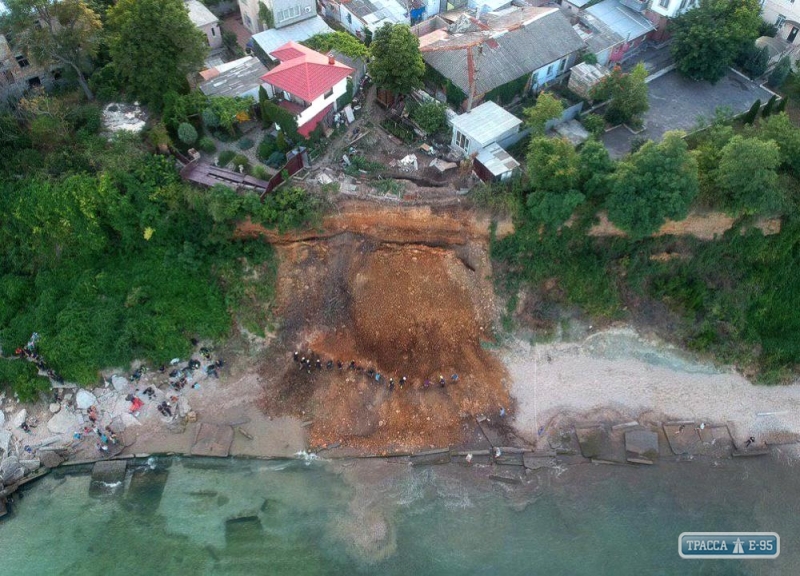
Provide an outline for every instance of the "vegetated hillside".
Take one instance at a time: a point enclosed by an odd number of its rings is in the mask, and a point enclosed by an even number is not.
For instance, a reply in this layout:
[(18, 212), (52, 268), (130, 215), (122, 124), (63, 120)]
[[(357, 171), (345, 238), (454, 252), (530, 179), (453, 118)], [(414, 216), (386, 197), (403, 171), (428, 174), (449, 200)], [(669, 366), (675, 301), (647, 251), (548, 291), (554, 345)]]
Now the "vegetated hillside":
[[(783, 113), (747, 126), (722, 116), (707, 129), (686, 139), (688, 146), (677, 140), (657, 145), (650, 143), (618, 162), (610, 161), (591, 140), (576, 154), (559, 156), (559, 165), (549, 173), (548, 151), (531, 142), (528, 171), (538, 170), (536, 178), (520, 180), (508, 186), (477, 190), (474, 196), (481, 204), (510, 208), (515, 215), (516, 233), (493, 243), (492, 254), (499, 264), (498, 284), (508, 298), (508, 313), (537, 328), (552, 328), (566, 307), (577, 307), (596, 319), (628, 319), (657, 330), (660, 334), (720, 360), (736, 364), (762, 382), (777, 383), (794, 379), (800, 360), (800, 309), (795, 304), (800, 296), (800, 220), (796, 217), (800, 191), (800, 132)], [(652, 236), (667, 219), (681, 220), (690, 210), (721, 210), (736, 218), (734, 226), (715, 240), (702, 240), (686, 236)], [(623, 237), (597, 237), (588, 235), (599, 211), (607, 209), (612, 223), (629, 233)], [(782, 219), (780, 234), (765, 235), (757, 225), (762, 216)], [(520, 287), (532, 288), (531, 295), (519, 303)], [(572, 213), (571, 225), (562, 225)]]

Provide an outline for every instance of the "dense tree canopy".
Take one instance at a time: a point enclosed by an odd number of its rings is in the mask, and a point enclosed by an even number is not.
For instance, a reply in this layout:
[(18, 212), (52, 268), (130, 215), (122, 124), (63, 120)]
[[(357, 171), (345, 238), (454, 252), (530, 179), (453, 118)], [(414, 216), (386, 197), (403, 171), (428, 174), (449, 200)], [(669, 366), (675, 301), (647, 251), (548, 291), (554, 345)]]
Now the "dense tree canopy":
[(336, 31), (331, 33), (323, 33), (315, 35), (302, 42), (305, 46), (322, 53), (326, 53), (333, 50), (352, 58), (360, 58), (365, 61), (369, 56), (370, 51), (367, 47), (355, 37), (348, 33), (340, 31)]
[(619, 66), (615, 66), (610, 74), (592, 90), (592, 97), (597, 100), (610, 100), (605, 112), (605, 119), (610, 123), (615, 125), (625, 123), (635, 126), (641, 124), (641, 115), (649, 109), (648, 91), (646, 81), (648, 72), (642, 63), (638, 63), (630, 73), (624, 73)]
[(683, 75), (694, 80), (704, 80), (714, 83), (726, 75), (728, 69), (739, 54), (758, 37), (761, 23), (759, 0), (701, 0), (699, 6), (682, 14), (671, 22), (670, 27), (673, 38), (671, 50), (676, 63), (677, 70)]
[(546, 123), (550, 120), (561, 117), (563, 110), (563, 105), (559, 99), (548, 92), (544, 91), (538, 94), (535, 106), (524, 109), (527, 127), (529, 126), (533, 135), (544, 135)]
[(189, 18), (187, 10), (182, 0), (119, 0), (115, 6), (108, 11), (108, 42), (113, 65), (130, 94), (153, 106), (160, 108), (164, 94), (170, 90), (182, 91), (187, 83), (186, 76), (200, 69), (207, 51), (207, 44), (204, 34), (196, 28)]
[(82, 0), (7, 0), (6, 4), (10, 12), (10, 24), (16, 35), (15, 43), (23, 48), (33, 60), (44, 66), (60, 65), (69, 68), (75, 75), (87, 99), (92, 100), (94, 95), (88, 84), (86, 76), (92, 69), (92, 58), (96, 55), (99, 45), (102, 26), (99, 16)]
[(375, 32), (370, 46), (372, 55), (372, 59), (369, 65), (369, 72), (376, 85), (398, 95), (410, 93), (414, 88), (422, 87), (422, 79), (425, 73), (425, 66), (419, 48), (419, 41), (407, 25), (386, 23)]
[(781, 205), (781, 195), (778, 189), (778, 176), (776, 171), (780, 163), (780, 149), (773, 140), (762, 140), (735, 135), (731, 138), (721, 151), (717, 175), (719, 189), (725, 196), (725, 203), (736, 212), (754, 214), (777, 211)]
[(691, 154), (680, 132), (668, 132), (661, 143), (647, 142), (641, 149), (619, 164), (612, 178), (610, 193), (607, 202), (608, 214), (611, 221), (634, 237), (640, 238), (653, 233), (668, 219), (684, 219), (698, 191), (698, 179), (697, 162)]

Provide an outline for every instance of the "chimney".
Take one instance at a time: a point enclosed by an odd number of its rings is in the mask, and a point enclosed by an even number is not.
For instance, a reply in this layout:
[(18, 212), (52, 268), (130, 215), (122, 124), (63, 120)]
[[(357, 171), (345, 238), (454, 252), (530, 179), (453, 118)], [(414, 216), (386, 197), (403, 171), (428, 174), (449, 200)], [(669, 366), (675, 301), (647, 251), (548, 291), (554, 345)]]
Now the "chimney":
[(333, 65), (335, 64), (335, 60), (333, 55), (332, 53), (328, 53), (328, 63), (329, 65)]

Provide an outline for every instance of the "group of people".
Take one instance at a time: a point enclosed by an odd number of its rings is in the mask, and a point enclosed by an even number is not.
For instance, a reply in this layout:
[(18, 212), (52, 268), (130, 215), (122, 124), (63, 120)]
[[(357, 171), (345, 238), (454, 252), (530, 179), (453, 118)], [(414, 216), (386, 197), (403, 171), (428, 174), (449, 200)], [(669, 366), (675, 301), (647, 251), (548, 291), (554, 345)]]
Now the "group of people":
[(60, 384), (64, 384), (64, 380), (60, 375), (50, 368), (47, 365), (42, 357), (38, 352), (37, 345), (39, 338), (39, 334), (34, 332), (26, 346), (15, 349), (15, 355), (19, 357), (35, 363), (38, 369), (46, 374), (48, 378)]
[[(370, 366), (366, 368), (352, 360), (346, 364), (340, 360), (324, 359), (310, 350), (306, 356), (297, 350), (293, 354), (293, 361), (298, 364), (299, 369), (310, 374), (315, 370), (320, 371), (325, 370), (352, 371), (364, 375), (381, 386), (386, 385), (390, 393), (396, 389), (403, 390), (408, 384), (408, 378), (404, 374), (396, 382), (393, 376), (387, 378)], [(436, 382), (440, 388), (445, 388), (448, 380), (440, 373)], [(431, 378), (426, 378), (421, 385), (424, 390), (432, 386)], [(455, 373), (450, 376), (450, 383), (456, 383), (459, 379), (459, 375)]]

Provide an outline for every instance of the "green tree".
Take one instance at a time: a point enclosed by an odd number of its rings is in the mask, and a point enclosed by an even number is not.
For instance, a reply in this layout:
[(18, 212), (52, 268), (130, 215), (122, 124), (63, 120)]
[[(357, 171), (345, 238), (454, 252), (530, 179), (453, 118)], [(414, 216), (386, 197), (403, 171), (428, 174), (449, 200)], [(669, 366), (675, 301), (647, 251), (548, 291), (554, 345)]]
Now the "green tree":
[(420, 52), (418, 39), (406, 24), (394, 24), (386, 23), (375, 32), (370, 46), (372, 55), (372, 59), (369, 64), (369, 73), (375, 82), (377, 86), (398, 95), (404, 95), (409, 93), (414, 89), (422, 86), (422, 79), (425, 73), (425, 66)]
[(413, 110), (411, 114), (412, 119), (428, 134), (435, 134), (447, 128), (446, 106), (438, 101), (430, 101), (422, 104)]
[(107, 23), (109, 52), (113, 63), (130, 94), (157, 108), (161, 108), (163, 96), (169, 90), (182, 91), (187, 83), (187, 75), (200, 69), (208, 49), (204, 34), (190, 21), (187, 9), (181, 0), (119, 0), (115, 6), (109, 10)]
[(584, 202), (585, 196), (579, 191), (580, 173), (579, 158), (573, 146), (564, 138), (548, 138), (542, 136), (531, 139), (527, 160), (532, 190), (526, 199), (529, 215), (536, 221), (551, 227), (558, 227), (571, 216), (577, 206)]
[(646, 81), (648, 73), (643, 64), (639, 62), (630, 73), (624, 73), (619, 66), (615, 66), (610, 75), (593, 88), (592, 95), (593, 99), (600, 100), (610, 100), (605, 113), (605, 119), (613, 125), (626, 123), (636, 126), (641, 125), (641, 117), (649, 108), (648, 91)]
[(642, 238), (655, 232), (668, 219), (681, 219), (686, 217), (690, 206), (698, 191), (698, 179), (697, 162), (689, 152), (681, 132), (668, 132), (661, 143), (646, 142), (637, 152), (618, 164), (615, 172), (611, 178), (610, 194), (606, 203), (610, 220), (635, 238)]
[(742, 120), (745, 125), (749, 125), (753, 123), (758, 116), (761, 109), (761, 100), (757, 99), (753, 104), (746, 114), (742, 118)]
[(762, 118), (765, 118), (771, 115), (772, 111), (777, 99), (776, 94), (770, 97), (767, 103), (764, 107), (762, 111)]
[(217, 96), (209, 98), (209, 109), (212, 110), (218, 120), (218, 125), (226, 130), (231, 134), (235, 134), (236, 125), (241, 122), (246, 121), (250, 118), (250, 111), (255, 103), (252, 97), (238, 97)]
[(746, 44), (737, 58), (735, 62), (738, 67), (748, 76), (752, 78), (757, 78), (763, 75), (769, 64), (769, 54), (767, 46), (759, 48), (753, 44)]
[(763, 140), (734, 135), (721, 151), (717, 177), (718, 187), (725, 197), (725, 204), (733, 210), (747, 214), (755, 214), (775, 211), (781, 207), (781, 195), (778, 189), (778, 176), (776, 171), (780, 163), (780, 149), (773, 140)]
[(189, 145), (194, 144), (198, 137), (198, 134), (196, 130), (191, 124), (187, 123), (181, 123), (178, 128), (177, 133), (178, 133), (178, 137), (184, 144)]
[(102, 26), (99, 16), (82, 0), (6, 0), (11, 26), (15, 33), (15, 42), (35, 61), (45, 67), (59, 65), (67, 67), (75, 73), (78, 82), (88, 100), (94, 100), (94, 95), (89, 86), (86, 76), (93, 68), (93, 60), (99, 48)]
[(715, 205), (717, 201), (717, 169), (719, 165), (721, 151), (735, 134), (731, 125), (719, 123), (713, 123), (703, 133), (702, 139), (692, 152), (696, 159), (698, 164), (699, 191), (701, 199), (709, 205)]
[(317, 34), (300, 43), (316, 51), (323, 53), (327, 53), (334, 50), (342, 54), (352, 58), (358, 58), (365, 60), (369, 57), (370, 51), (367, 47), (354, 36), (348, 33), (340, 31), (329, 33), (325, 33)]
[(745, 45), (752, 43), (758, 37), (761, 21), (759, 0), (701, 0), (699, 6), (682, 14), (673, 20), (670, 25), (673, 38), (671, 49), (678, 71), (683, 75), (694, 80), (704, 80), (715, 83), (726, 75), (729, 67)]
[(548, 92), (541, 92), (537, 97), (536, 102), (533, 107), (524, 109), (524, 114), (526, 119), (526, 123), (531, 129), (532, 136), (544, 135), (546, 123), (550, 120), (561, 117), (563, 110), (563, 105), (559, 99)]
[(585, 195), (592, 198), (604, 198), (608, 193), (610, 177), (615, 168), (615, 163), (609, 156), (608, 151), (602, 143), (592, 138), (585, 142), (578, 156), (578, 163), (580, 187)]
[(784, 84), (791, 71), (791, 59), (786, 56), (781, 58), (769, 76), (768, 83), (773, 89), (778, 89)]
[(774, 114), (760, 122), (758, 136), (765, 140), (771, 140), (778, 144), (780, 152), (781, 163), (792, 170), (796, 175), (800, 175), (800, 131), (792, 122), (786, 113)]

